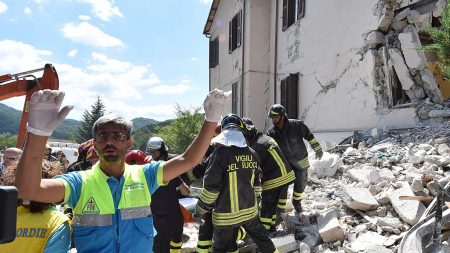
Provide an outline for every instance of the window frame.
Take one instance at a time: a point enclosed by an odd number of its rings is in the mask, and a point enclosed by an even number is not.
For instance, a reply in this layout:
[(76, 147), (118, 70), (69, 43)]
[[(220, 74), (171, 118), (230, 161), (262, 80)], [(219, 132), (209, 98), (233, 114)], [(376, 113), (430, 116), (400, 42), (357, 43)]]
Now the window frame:
[(284, 31), (299, 20), (305, 16), (305, 0), (283, 0), (282, 5), (282, 30)]
[(242, 10), (240, 10), (234, 15), (232, 19), (229, 23), (229, 52), (230, 54), (235, 50), (241, 46), (242, 34)]
[(281, 80), (280, 89), (280, 104), (284, 106), (287, 114), (289, 118), (298, 118), (299, 110), (298, 111), (299, 103), (298, 105), (299, 97), (298, 91), (299, 79), (299, 73), (291, 74), (285, 78)]

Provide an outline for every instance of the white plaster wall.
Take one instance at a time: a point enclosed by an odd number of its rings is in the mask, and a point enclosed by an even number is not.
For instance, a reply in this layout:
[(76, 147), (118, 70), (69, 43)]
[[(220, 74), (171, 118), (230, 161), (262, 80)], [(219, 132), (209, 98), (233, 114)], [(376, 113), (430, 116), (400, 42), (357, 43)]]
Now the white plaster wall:
[[(241, 60), (242, 54), (242, 46), (237, 48), (230, 55), (228, 51), (228, 39), (229, 41), (228, 26), (229, 23), (237, 12), (242, 9), (242, 0), (221, 0), (219, 4), (213, 23), (210, 30), (211, 39), (219, 38), (219, 64), (214, 68), (210, 69), (210, 88), (212, 89), (216, 88), (225, 90), (227, 91), (232, 89), (232, 83), (238, 82), (241, 86), (241, 74), (242, 64)], [(231, 113), (231, 100), (225, 105), (224, 114)]]
[[(376, 107), (376, 99), (373, 91), (374, 81), (374, 59), (371, 53), (366, 53), (362, 61), (357, 53), (364, 41), (364, 34), (376, 29), (378, 19), (373, 13), (373, 8), (379, 0), (338, 0), (332, 1), (320, 0), (306, 2), (305, 17), (300, 20), (285, 31), (281, 33), (281, 22), (279, 33), (277, 76), (278, 84), (291, 73), (299, 73), (299, 117), (314, 131), (341, 131), (363, 129), (377, 127), (404, 127), (416, 124), (414, 110), (410, 109), (399, 109), (385, 112), (381, 115), (375, 111)], [(322, 89), (326, 86), (334, 88)], [(278, 94), (277, 101), (281, 101)], [(283, 11), (279, 6), (279, 12)]]
[(270, 75), (270, 28), (271, 0), (259, 0), (257, 1), (246, 1), (247, 4), (245, 10), (246, 14), (245, 25), (245, 33), (244, 50), (245, 54), (244, 63), (244, 94), (243, 98), (244, 104), (243, 116), (251, 117), (258, 129), (263, 129), (267, 106), (271, 102), (269, 89), (270, 85), (269, 81)]

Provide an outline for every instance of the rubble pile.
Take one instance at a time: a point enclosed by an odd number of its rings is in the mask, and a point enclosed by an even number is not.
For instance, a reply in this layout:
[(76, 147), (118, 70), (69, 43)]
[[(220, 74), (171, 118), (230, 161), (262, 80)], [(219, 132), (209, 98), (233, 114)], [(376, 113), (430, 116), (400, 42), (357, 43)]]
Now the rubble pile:
[[(322, 144), (326, 152), (320, 161), (313, 158), (314, 152), (309, 150), (310, 158), (309, 180), (303, 196), (302, 204), (304, 211), (301, 216), (296, 215), (288, 199), (286, 213), (282, 216), (283, 220), (277, 228), (277, 233), (271, 235), (280, 252), (344, 252), (348, 253), (365, 252), (397, 252), (401, 240), (408, 230), (419, 221), (429, 203), (412, 200), (400, 200), (399, 196), (437, 196), (439, 183), (442, 187), (450, 180), (450, 122), (445, 122), (438, 125), (402, 130), (389, 130), (372, 129), (362, 138), (347, 144), (339, 145), (328, 142)], [(183, 246), (183, 252), (195, 252), (198, 224), (187, 224), (184, 231), (190, 238)], [(249, 241), (241, 242), (240, 252), (255, 252), (256, 246)]]
[(399, 196), (436, 196), (438, 191), (437, 183), (443, 186), (449, 181), (450, 147), (450, 123), (446, 122), (435, 126), (429, 126), (405, 130), (387, 131), (380, 134), (377, 139), (371, 138), (366, 141), (344, 145), (336, 145), (319, 161), (310, 158), (309, 182), (304, 194), (303, 206), (305, 211), (298, 222), (293, 211), (284, 217), (286, 226), (294, 227), (296, 239), (308, 246), (308, 250), (300, 252), (378, 252), (396, 252), (402, 238), (412, 225), (417, 223), (426, 209), (426, 203), (414, 200), (400, 200)]

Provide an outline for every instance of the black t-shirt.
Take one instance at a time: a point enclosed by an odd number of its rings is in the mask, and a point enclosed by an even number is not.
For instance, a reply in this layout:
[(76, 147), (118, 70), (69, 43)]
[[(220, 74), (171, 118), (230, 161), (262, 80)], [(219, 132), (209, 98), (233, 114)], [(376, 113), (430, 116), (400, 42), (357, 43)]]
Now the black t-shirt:
[(177, 187), (182, 184), (182, 180), (178, 177), (176, 177), (169, 182), (166, 186), (161, 186), (152, 194), (151, 199), (151, 206), (152, 212), (154, 216), (164, 216), (174, 214), (180, 214), (181, 216), (181, 211), (179, 205), (179, 201), (178, 194), (176, 190)]

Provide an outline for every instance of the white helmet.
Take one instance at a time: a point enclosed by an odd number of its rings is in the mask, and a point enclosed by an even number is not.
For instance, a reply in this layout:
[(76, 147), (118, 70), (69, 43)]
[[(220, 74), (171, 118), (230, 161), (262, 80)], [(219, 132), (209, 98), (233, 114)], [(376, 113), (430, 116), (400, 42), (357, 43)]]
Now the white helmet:
[(159, 137), (151, 137), (147, 143), (146, 150), (146, 152), (150, 152), (154, 150), (160, 150), (168, 152), (169, 148), (165, 145), (165, 143), (163, 139)]

